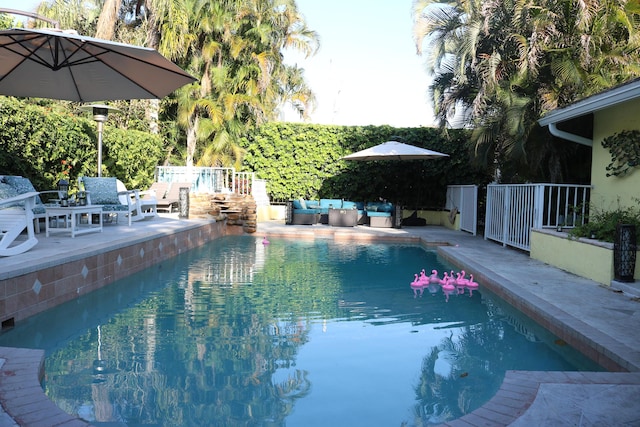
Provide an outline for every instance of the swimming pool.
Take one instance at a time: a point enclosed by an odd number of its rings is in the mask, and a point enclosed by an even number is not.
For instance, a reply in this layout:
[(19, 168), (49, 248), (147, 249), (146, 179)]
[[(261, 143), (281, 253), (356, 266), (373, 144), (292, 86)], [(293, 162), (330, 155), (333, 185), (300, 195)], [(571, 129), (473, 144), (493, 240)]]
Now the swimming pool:
[(423, 425), (457, 418), (481, 406), (495, 394), (507, 369), (542, 370), (601, 370), (591, 362), (484, 290), (445, 299), (442, 293), (415, 298), (408, 284), (419, 269), (451, 269), (440, 263), (435, 253), (417, 246), (399, 245), (339, 243), (330, 240), (300, 241), (274, 239), (266, 246), (253, 236), (226, 237), (33, 318), (0, 336), (0, 344), (46, 349), (46, 394), (63, 409), (90, 421), (175, 426), (232, 425), (400, 425)]

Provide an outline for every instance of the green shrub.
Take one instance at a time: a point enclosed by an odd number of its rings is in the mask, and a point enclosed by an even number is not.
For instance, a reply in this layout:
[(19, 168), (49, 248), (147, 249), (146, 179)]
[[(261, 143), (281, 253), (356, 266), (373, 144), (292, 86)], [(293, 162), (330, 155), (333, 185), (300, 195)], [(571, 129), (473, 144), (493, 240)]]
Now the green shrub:
[[(69, 181), (73, 189), (79, 175), (95, 176), (97, 172), (97, 131), (95, 122), (89, 118), (72, 115), (62, 104), (50, 104), (38, 105), (29, 103), (10, 97), (0, 97), (0, 175), (19, 175), (29, 178), (35, 187), (41, 191), (55, 188), (59, 180), (63, 178)], [(131, 129), (118, 129), (107, 124), (104, 128), (103, 141), (103, 165), (102, 172), (104, 176), (115, 176), (122, 180), (128, 188), (139, 188), (146, 189), (153, 182), (155, 167), (164, 159), (163, 142), (158, 136)]]
[[(482, 186), (491, 181), (492, 177), (489, 169), (474, 165), (470, 156), (473, 151), (469, 131), (462, 129), (451, 129), (445, 134), (434, 128), (395, 128), (388, 126), (341, 126), (285, 123), (267, 123), (239, 142), (246, 152), (243, 163), (243, 170), (256, 172), (258, 178), (267, 180), (267, 190), (271, 201), (284, 201), (294, 199), (342, 198), (355, 201), (368, 201), (383, 198), (402, 205), (409, 209), (432, 208), (442, 208), (445, 204), (447, 184), (476, 184)], [(449, 154), (443, 159), (403, 161), (376, 161), (362, 162), (340, 160), (343, 156), (392, 139)]]
[(592, 208), (594, 213), (591, 214), (587, 223), (581, 226), (575, 228), (568, 233), (573, 237), (579, 237), (594, 238), (598, 240), (613, 243), (617, 224), (628, 224), (635, 225), (637, 229), (640, 229), (640, 209), (636, 206), (631, 207), (619, 207), (615, 210), (609, 211), (598, 211)]

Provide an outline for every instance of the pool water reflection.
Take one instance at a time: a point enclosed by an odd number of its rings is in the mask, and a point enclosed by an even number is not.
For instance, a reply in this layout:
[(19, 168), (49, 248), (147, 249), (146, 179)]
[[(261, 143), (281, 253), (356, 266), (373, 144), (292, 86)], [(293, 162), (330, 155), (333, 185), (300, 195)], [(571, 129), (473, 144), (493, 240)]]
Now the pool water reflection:
[(483, 289), (462, 295), (425, 292), (421, 298), (415, 298), (409, 284), (421, 269), (449, 270), (432, 251), (405, 245), (338, 243), (330, 240), (302, 241), (275, 239), (263, 246), (261, 238), (244, 236), (224, 238), (84, 297), (34, 317), (0, 336), (0, 345), (46, 349), (45, 393), (64, 410), (96, 423), (149, 424), (171, 426), (285, 425), (289, 426), (426, 425), (452, 420), (479, 408), (497, 392), (506, 370), (597, 370), (601, 369)]

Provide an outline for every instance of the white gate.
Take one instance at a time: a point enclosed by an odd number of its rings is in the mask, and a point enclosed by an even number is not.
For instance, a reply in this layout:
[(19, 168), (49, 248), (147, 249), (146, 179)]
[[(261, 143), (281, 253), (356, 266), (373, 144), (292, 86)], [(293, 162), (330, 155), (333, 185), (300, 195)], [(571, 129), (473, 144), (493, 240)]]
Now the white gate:
[(535, 228), (572, 228), (578, 225), (584, 224), (588, 211), (590, 185), (545, 184), (490, 184), (487, 188), (487, 197), (484, 239), (496, 240), (506, 246), (512, 246), (526, 251), (530, 251), (530, 229)]
[(460, 214), (460, 229), (476, 235), (477, 231), (477, 207), (478, 187), (474, 185), (449, 185), (447, 188), (447, 193), (445, 209), (451, 210), (456, 209)]

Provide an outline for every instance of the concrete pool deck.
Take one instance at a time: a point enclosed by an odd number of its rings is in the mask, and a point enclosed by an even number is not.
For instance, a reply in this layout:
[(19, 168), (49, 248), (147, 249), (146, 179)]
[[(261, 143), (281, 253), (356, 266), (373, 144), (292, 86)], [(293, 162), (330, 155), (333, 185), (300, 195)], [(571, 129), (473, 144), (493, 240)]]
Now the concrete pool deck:
[[(360, 226), (353, 228), (337, 228), (324, 225), (304, 226), (289, 226), (277, 221), (259, 222), (256, 237), (329, 238), (340, 240), (371, 241), (381, 239), (439, 244), (438, 253), (445, 261), (471, 272), (480, 283), (531, 317), (568, 343), (581, 350), (612, 372), (543, 372), (509, 371), (497, 395), (481, 408), (459, 419), (446, 423), (450, 426), (544, 426), (640, 425), (640, 302), (631, 296), (640, 284), (631, 284), (626, 290), (632, 293), (619, 292), (531, 259), (526, 254), (466, 233), (433, 226), (396, 229), (378, 229)], [(45, 354), (39, 350), (0, 348), (0, 426), (87, 426), (85, 422), (65, 414), (46, 398), (39, 384)], [(179, 221), (169, 218), (160, 218), (151, 222), (135, 223), (133, 227), (109, 225), (104, 232), (79, 236), (74, 239), (67, 237), (46, 238), (41, 233), (39, 244), (24, 256), (0, 258), (0, 271), (2, 275), (10, 274), (11, 269), (26, 269), (55, 257), (67, 244), (86, 252), (125, 240), (135, 241), (141, 234), (166, 232), (192, 226), (192, 221)]]

